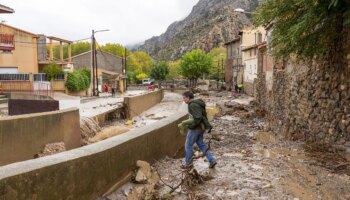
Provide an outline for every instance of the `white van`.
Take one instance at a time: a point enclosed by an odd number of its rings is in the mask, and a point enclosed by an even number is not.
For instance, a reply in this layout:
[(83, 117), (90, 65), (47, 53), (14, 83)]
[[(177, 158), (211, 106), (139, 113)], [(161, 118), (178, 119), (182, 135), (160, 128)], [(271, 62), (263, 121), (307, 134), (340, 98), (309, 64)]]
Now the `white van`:
[(150, 78), (145, 78), (147, 79), (142, 79), (142, 85), (152, 85), (154, 82), (154, 80)]

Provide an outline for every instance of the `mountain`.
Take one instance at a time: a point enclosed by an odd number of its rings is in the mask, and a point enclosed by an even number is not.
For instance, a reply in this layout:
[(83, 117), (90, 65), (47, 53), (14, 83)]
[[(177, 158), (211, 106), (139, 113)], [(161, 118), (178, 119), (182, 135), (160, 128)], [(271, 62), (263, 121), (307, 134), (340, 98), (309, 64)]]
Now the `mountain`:
[(251, 23), (247, 15), (235, 12), (234, 9), (241, 8), (247, 11), (251, 11), (259, 5), (259, 0), (200, 0), (193, 8), (188, 17), (181, 21), (174, 22), (168, 27), (166, 32), (159, 36), (153, 37), (145, 41), (143, 45), (139, 46), (138, 50), (144, 51), (146, 52), (156, 59), (171, 60), (175, 60), (181, 57), (184, 53), (193, 49), (201, 49), (205, 51), (209, 51), (213, 48), (223, 46), (223, 44), (237, 37), (238, 31), (243, 28), (244, 25), (250, 25)]

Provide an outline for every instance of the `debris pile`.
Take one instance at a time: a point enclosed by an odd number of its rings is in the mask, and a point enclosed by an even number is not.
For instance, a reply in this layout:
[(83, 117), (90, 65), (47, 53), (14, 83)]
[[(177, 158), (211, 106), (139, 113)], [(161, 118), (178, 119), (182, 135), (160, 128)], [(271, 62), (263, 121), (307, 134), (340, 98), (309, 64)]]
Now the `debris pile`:
[(94, 137), (97, 133), (101, 131), (101, 127), (99, 125), (98, 121), (92, 118), (86, 117), (81, 116), (80, 121), (80, 126), (83, 143), (83, 145), (89, 144), (89, 138), (90, 138)]
[(127, 195), (127, 199), (129, 200), (150, 199), (155, 199), (158, 195), (158, 193), (156, 189), (158, 185), (160, 179), (157, 173), (154, 172), (151, 168), (150, 164), (144, 161), (143, 161), (138, 160), (136, 164), (138, 168), (135, 175), (132, 178), (133, 182), (137, 184), (136, 185)]
[(42, 157), (51, 155), (66, 151), (66, 148), (64, 142), (60, 142), (56, 143), (52, 143), (46, 144), (42, 151), (38, 154), (35, 155), (34, 158)]

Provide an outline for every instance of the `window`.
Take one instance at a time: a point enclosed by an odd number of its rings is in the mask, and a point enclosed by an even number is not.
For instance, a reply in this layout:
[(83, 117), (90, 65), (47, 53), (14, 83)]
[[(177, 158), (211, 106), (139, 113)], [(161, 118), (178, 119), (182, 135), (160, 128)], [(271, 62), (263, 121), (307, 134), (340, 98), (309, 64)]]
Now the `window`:
[(257, 52), (255, 47), (254, 50), (254, 56), (256, 56)]
[(262, 43), (262, 35), (263, 34), (259, 33), (258, 33), (257, 37), (258, 36), (257, 41), (258, 45), (260, 43)]
[(252, 56), (252, 50), (250, 48), (249, 53), (250, 51), (250, 56)]

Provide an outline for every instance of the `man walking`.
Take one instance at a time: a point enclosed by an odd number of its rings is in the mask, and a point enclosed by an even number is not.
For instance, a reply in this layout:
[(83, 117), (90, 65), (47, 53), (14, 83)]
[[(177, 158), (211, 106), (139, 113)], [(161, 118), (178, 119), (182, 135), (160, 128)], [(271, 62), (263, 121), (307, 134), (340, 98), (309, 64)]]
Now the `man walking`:
[(206, 145), (203, 140), (203, 135), (206, 130), (211, 130), (212, 128), (207, 118), (207, 115), (205, 107), (205, 102), (201, 99), (194, 99), (193, 92), (188, 91), (183, 94), (183, 99), (186, 104), (188, 104), (188, 109), (190, 117), (192, 121), (188, 126), (189, 130), (186, 138), (185, 147), (186, 154), (185, 158), (185, 162), (183, 166), (185, 168), (189, 167), (192, 163), (193, 149), (193, 144), (196, 143), (200, 150), (204, 153), (209, 162), (209, 168), (214, 168), (217, 163), (215, 159)]

